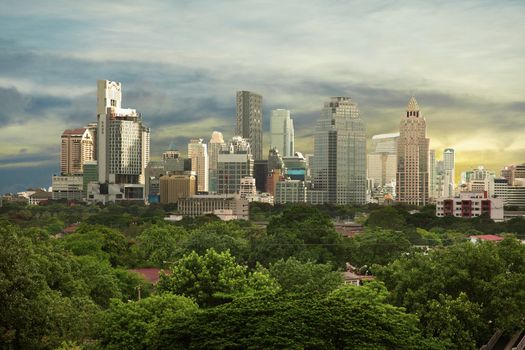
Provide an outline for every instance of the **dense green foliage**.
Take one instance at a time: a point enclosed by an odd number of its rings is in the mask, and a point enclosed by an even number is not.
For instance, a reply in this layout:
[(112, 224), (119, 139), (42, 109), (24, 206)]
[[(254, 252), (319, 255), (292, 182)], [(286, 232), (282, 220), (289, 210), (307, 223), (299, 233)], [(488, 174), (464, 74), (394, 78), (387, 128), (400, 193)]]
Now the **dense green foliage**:
[[(407, 207), (354, 207), (291, 205), (274, 207), (255, 203), (251, 209), (253, 221), (222, 222), (212, 215), (171, 223), (163, 220), (170, 207), (127, 204), (101, 206), (67, 205), (62, 203), (34, 206), (7, 203), (0, 211), (0, 349), (237, 349), (256, 348), (325, 349), (475, 349), (487, 340), (497, 328), (509, 333), (525, 324), (525, 246), (510, 236), (499, 244), (471, 244), (466, 237), (471, 234), (508, 232), (522, 238), (525, 233), (525, 220), (518, 218), (502, 224), (483, 217), (469, 220), (435, 217), (433, 207), (426, 207), (411, 213)], [(356, 287), (345, 285), (341, 276), (348, 263), (360, 271), (374, 274), (379, 281)], [(335, 219), (354, 219), (365, 224), (365, 230), (351, 238), (342, 237), (334, 225)], [(166, 269), (155, 287), (127, 269), (153, 267)], [(74, 233), (61, 231), (72, 223), (77, 225)]]
[(432, 250), (427, 254), (412, 254), (397, 260), (385, 267), (379, 267), (374, 270), (391, 292), (390, 300), (396, 305), (404, 307), (409, 311), (419, 315), (428, 335), (436, 336), (449, 341), (458, 349), (476, 348), (475, 343), (486, 339), (491, 329), (498, 328), (509, 332), (525, 327), (525, 245), (514, 239), (508, 238), (498, 244), (488, 243), (472, 244), (468, 243), (455, 245), (445, 249)]

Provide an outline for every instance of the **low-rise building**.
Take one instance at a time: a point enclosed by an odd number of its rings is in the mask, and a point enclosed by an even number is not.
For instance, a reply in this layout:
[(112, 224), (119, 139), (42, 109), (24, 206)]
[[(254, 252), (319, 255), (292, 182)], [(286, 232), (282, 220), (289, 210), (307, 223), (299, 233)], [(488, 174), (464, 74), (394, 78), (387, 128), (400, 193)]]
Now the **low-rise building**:
[(52, 180), (52, 199), (57, 200), (64, 199), (81, 201), (83, 198), (83, 175), (69, 176), (53, 175)]
[(188, 216), (192, 217), (209, 214), (225, 214), (225, 210), (232, 210), (227, 214), (232, 214), (236, 219), (249, 220), (249, 203), (247, 199), (242, 199), (237, 195), (196, 195), (187, 198), (183, 198), (178, 201), (178, 211), (184, 216)]
[(456, 197), (438, 198), (436, 202), (436, 216), (440, 217), (451, 216), (466, 218), (478, 217), (486, 213), (493, 221), (503, 221), (504, 217), (504, 206), (502, 198), (489, 197), (486, 192), (462, 192)]

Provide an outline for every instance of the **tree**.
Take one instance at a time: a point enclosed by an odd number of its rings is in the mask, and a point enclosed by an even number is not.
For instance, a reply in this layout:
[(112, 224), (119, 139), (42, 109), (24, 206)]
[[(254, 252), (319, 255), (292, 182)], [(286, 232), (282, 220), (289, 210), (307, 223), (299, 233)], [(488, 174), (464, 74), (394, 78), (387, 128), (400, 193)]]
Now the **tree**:
[[(292, 205), (284, 207), (281, 215), (272, 217), (267, 228), (268, 239), (262, 239), (257, 245), (261, 244), (261, 248), (255, 248), (262, 251), (256, 255), (263, 260), (263, 254), (268, 254), (276, 260), (266, 259), (272, 261), (293, 256), (300, 260), (305, 261), (309, 260), (320, 263), (329, 263), (334, 265), (334, 267), (344, 267), (347, 256), (347, 240), (335, 231), (333, 224), (329, 216), (323, 213), (317, 208), (305, 205)], [(281, 252), (285, 255), (278, 255), (277, 252)]]
[(269, 270), (270, 276), (276, 280), (280, 285), (283, 291), (294, 293), (313, 293), (326, 294), (342, 284), (342, 277), (340, 273), (332, 270), (332, 266), (328, 264), (317, 264), (310, 261), (305, 263), (291, 257), (286, 260), (282, 259), (270, 264)]
[(368, 230), (361, 234), (355, 236), (352, 240), (350, 247), (349, 259), (352, 264), (359, 266), (378, 264), (383, 265), (401, 257), (405, 253), (409, 251), (411, 245), (403, 232), (396, 232), (388, 230), (374, 229), (376, 230)]
[(233, 222), (213, 221), (191, 231), (187, 238), (181, 244), (185, 252), (190, 252), (194, 251), (201, 255), (205, 253), (207, 249), (213, 248), (216, 252), (230, 251), (232, 255), (236, 257), (239, 262), (245, 261), (248, 251), (248, 242), (245, 237), (247, 233), (237, 223)]
[(272, 292), (278, 289), (276, 282), (267, 275), (262, 273), (249, 273), (247, 267), (236, 264), (234, 257), (228, 251), (219, 253), (212, 249), (208, 249), (204, 255), (199, 255), (195, 252), (188, 254), (170, 266), (171, 275), (161, 275), (157, 290), (192, 297), (200, 306), (214, 306), (225, 302), (239, 295), (258, 292)]
[(159, 348), (166, 349), (183, 347), (187, 349), (431, 349), (444, 349), (436, 339), (424, 339), (418, 327), (417, 317), (407, 314), (400, 308), (388, 304), (378, 296), (386, 293), (385, 288), (377, 285), (372, 287), (343, 286), (326, 296), (301, 294), (268, 294), (261, 296), (247, 296), (213, 308), (202, 309), (185, 322), (173, 323), (160, 334)]
[[(178, 324), (183, 322), (186, 318), (190, 317), (197, 311), (198, 307), (194, 302), (186, 297), (166, 293), (159, 295), (153, 296), (134, 302), (124, 303), (118, 300), (113, 300), (108, 310), (104, 312), (98, 331), (100, 342), (104, 349), (114, 350), (125, 349), (134, 350), (158, 348), (159, 335), (164, 329), (169, 328), (171, 324)], [(183, 349), (185, 348), (174, 344), (173, 349)]]
[[(391, 292), (391, 301), (396, 305), (404, 307), (409, 311), (421, 315), (421, 321), (427, 333), (434, 334), (452, 341), (455, 348), (471, 348), (473, 343), (479, 344), (486, 340), (486, 336), (498, 328), (510, 332), (525, 326), (523, 317), (525, 310), (525, 248), (517, 239), (507, 238), (498, 244), (488, 243), (473, 244), (469, 243), (458, 244), (442, 249), (437, 249), (425, 254), (412, 253), (397, 260), (385, 267), (374, 266), (374, 273), (383, 281)], [(450, 324), (442, 324), (438, 329), (436, 320), (447, 320)], [(436, 312), (442, 307), (446, 307), (446, 314)]]
[(372, 211), (369, 216), (367, 220), (366, 225), (373, 228), (378, 228), (396, 230), (402, 230), (405, 226), (406, 222), (404, 216), (391, 206), (387, 206), (382, 208)]
[(144, 228), (137, 238), (136, 243), (133, 249), (139, 265), (150, 265), (159, 267), (163, 267), (166, 261), (171, 261), (177, 258), (179, 248), (179, 243), (185, 239), (187, 235), (187, 231), (181, 227), (165, 224), (163, 225), (155, 224)]
[(55, 251), (48, 241), (32, 240), (22, 235), (22, 231), (17, 227), (9, 225), (0, 227), (0, 316), (0, 340), (5, 348), (51, 349), (57, 347), (64, 340), (75, 340), (81, 342), (91, 336), (91, 327), (99, 308), (92, 301), (84, 295), (68, 296), (59, 289), (66, 285), (71, 275), (67, 273), (68, 259)]

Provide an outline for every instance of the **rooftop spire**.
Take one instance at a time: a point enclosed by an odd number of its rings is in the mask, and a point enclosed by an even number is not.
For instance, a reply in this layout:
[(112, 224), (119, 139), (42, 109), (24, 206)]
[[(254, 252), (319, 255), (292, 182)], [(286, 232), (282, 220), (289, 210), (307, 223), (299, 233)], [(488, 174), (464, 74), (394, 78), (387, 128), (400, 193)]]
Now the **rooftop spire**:
[(407, 107), (407, 111), (420, 111), (420, 109), (416, 100), (414, 96), (412, 96), (409, 101)]

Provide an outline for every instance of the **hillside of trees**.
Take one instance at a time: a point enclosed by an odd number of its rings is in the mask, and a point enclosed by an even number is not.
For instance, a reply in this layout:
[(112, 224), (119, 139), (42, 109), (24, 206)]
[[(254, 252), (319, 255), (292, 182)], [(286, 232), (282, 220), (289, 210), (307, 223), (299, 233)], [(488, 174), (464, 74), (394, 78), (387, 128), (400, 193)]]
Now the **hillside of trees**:
[[(0, 212), (0, 344), (2, 349), (403, 349), (478, 349), (498, 329), (509, 335), (525, 327), (525, 245), (518, 239), (525, 238), (525, 219), (515, 219), (501, 224), (484, 217), (469, 220), (435, 217), (432, 206), (411, 214), (408, 207), (320, 207), (291, 205), (276, 207), (256, 204), (251, 207), (252, 220), (223, 222), (211, 215), (170, 223), (163, 218), (174, 208), (131, 204), (101, 206), (67, 205), (61, 202), (38, 206), (5, 203)], [(334, 228), (334, 219), (363, 222), (365, 231), (347, 239)], [(375, 280), (356, 286), (345, 283), (342, 274), (350, 263), (361, 273), (375, 275)], [(129, 269), (148, 267), (163, 269), (159, 282), (154, 286)], [(504, 241), (471, 243), (467, 236), (482, 233), (501, 234)], [(73, 224), (74, 230), (63, 230)]]

